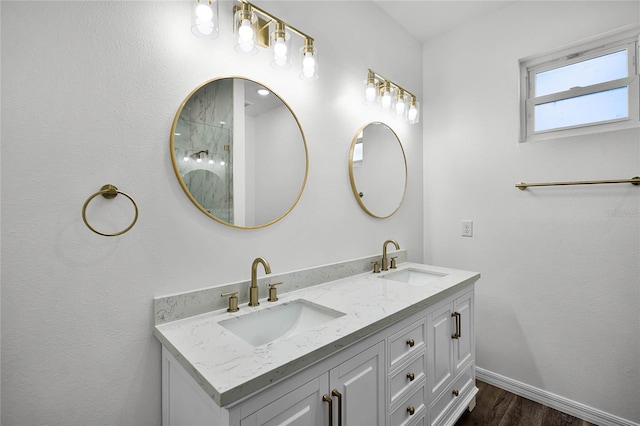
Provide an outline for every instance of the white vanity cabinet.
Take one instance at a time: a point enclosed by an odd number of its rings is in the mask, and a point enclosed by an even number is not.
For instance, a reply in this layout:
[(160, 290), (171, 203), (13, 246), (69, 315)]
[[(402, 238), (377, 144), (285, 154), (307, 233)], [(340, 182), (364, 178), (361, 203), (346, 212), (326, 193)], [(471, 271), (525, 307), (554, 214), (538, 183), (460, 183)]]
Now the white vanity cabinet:
[(413, 426), (418, 425), (451, 426), (467, 407), (473, 408), (476, 392), (474, 363), (473, 284), (471, 283), (445, 297), (437, 297), (438, 301), (393, 322), (378, 331), (351, 344), (264, 388), (223, 407), (218, 406), (196, 381), (197, 370), (191, 375), (167, 349), (163, 347), (163, 426), (176, 425), (222, 425), (245, 426), (280, 425), (326, 425), (345, 426), (366, 425)]
[(473, 312), (473, 290), (447, 298), (429, 309), (427, 316), (427, 344), (430, 349), (429, 353), (431, 357), (428, 364), (427, 381), (427, 387), (431, 403), (430, 412), (430, 425), (443, 425), (458, 417), (467, 405), (473, 408), (476, 390), (474, 363), (475, 354)]
[(302, 425), (375, 425), (384, 423), (385, 404), (384, 397), (384, 343), (381, 342), (337, 366), (321, 376), (292, 391), (249, 416), (240, 421), (241, 426)]
[[(167, 350), (163, 349), (163, 426), (178, 425), (182, 426), (223, 425), (258, 426), (275, 425), (384, 425), (386, 415), (385, 390), (385, 341), (380, 342), (363, 350), (359, 349), (369, 344), (370, 338), (343, 350), (335, 355), (228, 409), (219, 406), (211, 399)], [(332, 421), (328, 420), (331, 411)]]
[(418, 320), (401, 329), (387, 339), (388, 355), (388, 367), (387, 396), (389, 412), (387, 424), (396, 426), (412, 425), (424, 418), (427, 404), (424, 386), (426, 378), (427, 359), (426, 342), (426, 325), (424, 314), (419, 314)]

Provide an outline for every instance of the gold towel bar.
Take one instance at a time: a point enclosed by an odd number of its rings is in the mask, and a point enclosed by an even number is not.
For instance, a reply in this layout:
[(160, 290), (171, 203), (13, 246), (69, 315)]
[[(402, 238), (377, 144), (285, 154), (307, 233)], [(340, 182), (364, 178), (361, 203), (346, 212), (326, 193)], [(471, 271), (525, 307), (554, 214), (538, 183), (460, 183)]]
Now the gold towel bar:
[(640, 185), (640, 177), (637, 176), (630, 179), (610, 180), (602, 180), (584, 181), (562, 182), (531, 183), (520, 182), (514, 186), (520, 189), (520, 190), (524, 190), (528, 187), (549, 186), (577, 185), (600, 184), (623, 183), (630, 183), (634, 185)]
[[(116, 236), (124, 234), (134, 226), (138, 218), (138, 208), (136, 203), (131, 196), (117, 189), (114, 185), (106, 184), (101, 187), (99, 191), (91, 195), (85, 202), (82, 209), (82, 217), (85, 224), (89, 229), (97, 234), (104, 236)], [(115, 198), (119, 194), (123, 195), (131, 201), (134, 207), (135, 213), (133, 221), (128, 227), (117, 233), (109, 234), (98, 231), (89, 224), (86, 217), (86, 209), (91, 200), (97, 196), (100, 195), (108, 199)]]

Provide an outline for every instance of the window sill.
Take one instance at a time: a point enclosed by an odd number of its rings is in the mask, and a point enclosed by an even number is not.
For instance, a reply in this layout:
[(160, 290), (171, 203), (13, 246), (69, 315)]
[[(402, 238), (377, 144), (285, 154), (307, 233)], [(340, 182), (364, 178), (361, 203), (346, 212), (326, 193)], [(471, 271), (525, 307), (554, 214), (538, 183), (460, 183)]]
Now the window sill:
[(590, 135), (601, 133), (605, 133), (629, 129), (640, 128), (640, 121), (636, 120), (624, 120), (626, 121), (603, 124), (560, 130), (552, 131), (531, 135), (527, 137), (520, 136), (520, 143), (528, 143), (567, 138), (579, 136)]

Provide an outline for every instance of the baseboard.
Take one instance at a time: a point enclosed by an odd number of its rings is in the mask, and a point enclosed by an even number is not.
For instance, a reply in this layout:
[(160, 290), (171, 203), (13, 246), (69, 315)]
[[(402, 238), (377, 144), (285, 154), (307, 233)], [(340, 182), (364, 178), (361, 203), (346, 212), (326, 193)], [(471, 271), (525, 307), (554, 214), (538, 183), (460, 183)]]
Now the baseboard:
[(477, 379), (525, 398), (544, 405), (573, 416), (601, 426), (640, 426), (640, 424), (616, 416), (543, 390), (484, 369), (477, 367), (475, 369)]

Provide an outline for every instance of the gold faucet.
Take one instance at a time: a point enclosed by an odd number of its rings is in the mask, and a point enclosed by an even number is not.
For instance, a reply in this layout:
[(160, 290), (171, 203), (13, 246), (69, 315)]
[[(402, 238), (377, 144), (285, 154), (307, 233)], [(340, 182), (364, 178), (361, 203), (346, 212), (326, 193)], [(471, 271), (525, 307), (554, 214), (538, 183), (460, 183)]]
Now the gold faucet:
[(396, 250), (399, 250), (400, 248), (399, 244), (394, 240), (388, 240), (384, 242), (383, 247), (383, 253), (381, 270), (386, 272), (389, 268), (388, 264), (387, 251), (387, 245), (392, 242), (395, 246)]
[(257, 283), (257, 270), (258, 264), (262, 264), (264, 268), (266, 274), (271, 274), (271, 269), (269, 264), (263, 257), (258, 257), (253, 261), (251, 269), (251, 283), (249, 291), (249, 302), (248, 306), (259, 306), (259, 293)]

